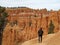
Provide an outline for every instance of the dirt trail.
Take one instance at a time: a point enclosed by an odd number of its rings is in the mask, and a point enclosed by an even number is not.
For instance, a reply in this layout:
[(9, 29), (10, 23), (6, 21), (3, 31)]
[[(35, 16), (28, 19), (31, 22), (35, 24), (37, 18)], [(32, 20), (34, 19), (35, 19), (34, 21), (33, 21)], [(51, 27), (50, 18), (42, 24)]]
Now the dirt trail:
[(43, 42), (41, 43), (38, 42), (38, 38), (32, 39), (23, 43), (22, 45), (47, 45), (47, 41), (55, 35), (56, 34), (51, 34), (43, 36)]

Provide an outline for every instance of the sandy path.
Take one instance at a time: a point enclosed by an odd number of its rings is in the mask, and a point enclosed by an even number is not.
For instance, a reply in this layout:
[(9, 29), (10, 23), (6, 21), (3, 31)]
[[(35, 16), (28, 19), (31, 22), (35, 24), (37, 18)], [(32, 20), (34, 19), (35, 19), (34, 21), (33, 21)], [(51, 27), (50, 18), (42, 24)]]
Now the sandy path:
[(60, 45), (60, 32), (57, 32), (59, 33), (55, 33), (57, 34), (50, 39), (49, 40), (47, 44), (48, 45)]
[(22, 45), (47, 45), (47, 40), (48, 40), (54, 36), (56, 34), (51, 34), (43, 36), (43, 42), (41, 43), (39, 43), (37, 38), (24, 42)]

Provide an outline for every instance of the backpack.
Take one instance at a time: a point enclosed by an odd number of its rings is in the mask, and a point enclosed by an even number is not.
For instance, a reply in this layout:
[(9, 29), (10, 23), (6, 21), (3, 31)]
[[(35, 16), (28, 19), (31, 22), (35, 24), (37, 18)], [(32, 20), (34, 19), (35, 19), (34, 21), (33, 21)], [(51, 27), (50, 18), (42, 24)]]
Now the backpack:
[(39, 30), (38, 33), (39, 36), (43, 35), (43, 31), (41, 30)]

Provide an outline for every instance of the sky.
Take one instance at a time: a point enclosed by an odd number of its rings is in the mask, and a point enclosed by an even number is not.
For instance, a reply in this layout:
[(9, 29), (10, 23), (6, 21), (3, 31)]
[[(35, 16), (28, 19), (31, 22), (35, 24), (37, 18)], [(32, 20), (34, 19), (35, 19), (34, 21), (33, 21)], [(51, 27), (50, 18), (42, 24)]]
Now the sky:
[(56, 10), (60, 9), (60, 0), (0, 0), (0, 6), (9, 7), (19, 7), (17, 6), (22, 7), (27, 7), (35, 9), (39, 9), (46, 8), (49, 10), (54, 9), (52, 10)]

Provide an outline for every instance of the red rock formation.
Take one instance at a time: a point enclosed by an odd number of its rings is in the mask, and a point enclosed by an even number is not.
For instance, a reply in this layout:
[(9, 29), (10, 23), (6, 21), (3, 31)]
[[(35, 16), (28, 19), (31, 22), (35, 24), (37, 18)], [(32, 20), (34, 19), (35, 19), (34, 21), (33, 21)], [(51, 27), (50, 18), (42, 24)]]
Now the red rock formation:
[[(60, 21), (59, 20), (60, 20), (60, 11), (47, 11), (47, 9), (41, 9), (41, 10), (30, 9), (30, 8), (27, 8), (25, 7), (25, 8), (16, 8), (16, 9), (14, 8), (14, 9), (6, 9), (6, 11), (8, 13), (9, 17), (8, 17), (9, 23), (13, 22), (17, 20), (17, 27), (19, 27), (19, 28), (15, 29), (15, 33), (14, 34), (16, 36), (16, 40), (15, 41), (17, 40), (17, 42), (20, 42), (20, 41), (22, 42), (27, 40), (29, 40), (33, 38), (36, 38), (37, 37), (37, 32), (41, 26), (43, 27), (44, 35), (48, 34), (48, 28), (50, 23), (50, 20), (52, 20), (54, 24), (55, 27), (54, 32), (58, 32), (59, 31), (59, 24), (60, 24)], [(6, 35), (5, 32), (7, 32), (7, 29), (5, 31), (3, 36)], [(30, 25), (30, 22), (31, 22), (31, 25)], [(15, 38), (15, 37), (12, 37), (12, 38)], [(16, 34), (16, 32), (18, 33)], [(10, 33), (9, 35), (11, 35)], [(12, 45), (11, 43), (10, 45)], [(42, 17), (41, 16), (42, 16)], [(58, 17), (59, 17), (59, 18)], [(16, 27), (15, 28), (16, 28)], [(14, 29), (14, 28), (13, 28)], [(4, 37), (3, 37), (4, 38)], [(7, 44), (6, 44), (7, 45)]]

